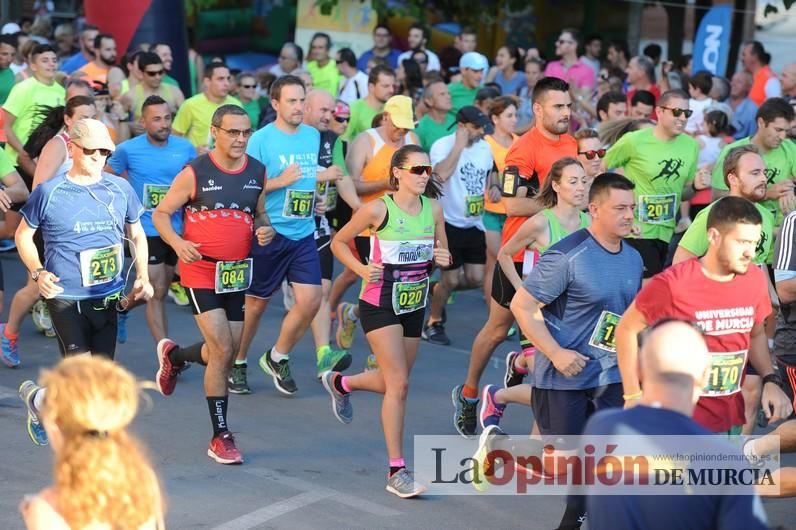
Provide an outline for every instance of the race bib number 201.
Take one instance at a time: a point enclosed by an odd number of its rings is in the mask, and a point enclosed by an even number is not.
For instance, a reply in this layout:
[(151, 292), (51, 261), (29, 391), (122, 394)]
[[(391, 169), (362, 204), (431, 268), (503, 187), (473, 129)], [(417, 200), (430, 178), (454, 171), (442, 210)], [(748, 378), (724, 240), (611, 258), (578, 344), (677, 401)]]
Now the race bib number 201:
[(662, 224), (674, 221), (676, 213), (677, 199), (677, 194), (668, 194), (666, 195), (640, 195), (639, 200), (638, 211), (639, 221), (652, 224)]
[(121, 273), (122, 265), (122, 245), (118, 244), (102, 248), (85, 250), (80, 253), (80, 263), (82, 282), (82, 286), (87, 287), (107, 283), (112, 281)]
[(590, 346), (612, 352), (616, 352), (615, 339), (616, 328), (620, 319), (620, 315), (607, 311), (603, 311), (593, 332), (589, 342)]

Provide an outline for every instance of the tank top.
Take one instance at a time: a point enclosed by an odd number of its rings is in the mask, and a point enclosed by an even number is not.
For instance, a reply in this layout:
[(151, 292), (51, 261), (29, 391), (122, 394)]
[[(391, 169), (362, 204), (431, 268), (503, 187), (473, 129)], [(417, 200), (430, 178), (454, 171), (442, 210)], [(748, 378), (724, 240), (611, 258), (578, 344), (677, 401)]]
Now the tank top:
[(382, 224), (370, 237), (370, 262), (383, 265), (382, 277), (376, 282), (363, 282), (359, 299), (376, 306), (391, 310), (397, 315), (423, 310), (426, 305), (429, 283), (429, 275), (432, 269), (435, 227), (431, 200), (424, 196), (418, 197), (422, 205), (420, 214), (412, 216), (397, 206), (391, 194), (381, 197), (387, 208), (387, 213)]
[[(540, 212), (547, 220), (549, 233), (548, 244), (543, 246), (527, 247), (523, 261), (523, 276), (528, 274), (538, 260), (540, 255), (547, 251), (549, 248), (571, 234), (562, 226), (560, 221), (551, 209), (545, 209)], [(590, 224), (590, 218), (585, 212), (579, 212), (580, 225), (576, 230), (588, 228)]]
[(199, 251), (204, 259), (188, 264), (180, 262), (182, 284), (186, 287), (210, 289), (215, 288), (216, 261), (221, 260), (229, 261), (242, 260), (248, 256), (251, 248), (254, 220), (258, 199), (265, 183), (265, 166), (255, 159), (246, 155), (246, 160), (242, 168), (234, 173), (218, 167), (210, 153), (194, 158), (188, 165), (195, 178), (193, 198), (184, 206), (184, 239), (201, 244)]
[(758, 107), (768, 98), (765, 91), (766, 85), (770, 79), (777, 77), (771, 70), (770, 66), (766, 65), (753, 75), (753, 83), (748, 96)]
[[(484, 138), (490, 146), (495, 164), (495, 168), (500, 176), (505, 168), (505, 159), (510, 147), (504, 147), (491, 135), (486, 135)], [(485, 203), (484, 207), (486, 211), (498, 214), (506, 214), (505, 206), (502, 201), (492, 202), (489, 197), (489, 189), (485, 189)], [(517, 140), (518, 136), (512, 133), (512, 143)]]
[[(381, 136), (375, 128), (364, 131), (368, 134), (371, 143), (373, 156), (363, 169), (362, 174), (362, 180), (365, 182), (373, 182), (385, 179), (389, 177), (389, 170), (392, 156), (398, 148), (385, 143)], [(387, 190), (383, 190), (363, 195), (361, 199), (363, 203), (367, 203), (384, 195)], [(409, 144), (414, 144), (419, 145), (419, 141), (413, 132), (407, 132), (404, 141), (404, 145)]]

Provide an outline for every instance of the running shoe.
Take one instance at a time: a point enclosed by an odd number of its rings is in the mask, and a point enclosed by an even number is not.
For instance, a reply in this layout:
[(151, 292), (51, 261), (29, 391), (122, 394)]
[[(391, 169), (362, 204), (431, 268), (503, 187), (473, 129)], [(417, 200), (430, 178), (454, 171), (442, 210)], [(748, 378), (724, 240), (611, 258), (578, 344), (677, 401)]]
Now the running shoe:
[(43, 332), (45, 337), (52, 338), (56, 336), (48, 306), (45, 301), (42, 305), (41, 312), (40, 316), (41, 322), (44, 328)]
[(489, 425), (484, 429), (479, 438), (479, 443), (478, 448), (473, 457), (481, 472), (475, 476), (479, 479), (473, 481), (473, 486), (479, 491), (486, 491), (491, 483), (489, 478), (494, 476), (499, 467), (494, 465), (496, 461), (491, 461), (487, 458), (489, 454), (494, 448), (495, 441), (500, 437), (506, 436), (498, 425)]
[(18, 350), (18, 339), (10, 339), (6, 337), (4, 332), (7, 324), (5, 323), (0, 324), (0, 349), (2, 352), (2, 359), (4, 364), (10, 368), (14, 368), (20, 365), (20, 360)]
[(270, 358), (271, 350), (267, 350), (259, 359), (259, 365), (264, 372), (272, 377), (275, 386), (277, 390), (286, 395), (294, 395), (297, 391), (297, 387), (292, 377), (289, 364), (289, 359), (285, 358), (277, 363)]
[(473, 399), (466, 398), (462, 395), (463, 385), (459, 385), (453, 388), (451, 395), (453, 404), (455, 408), (454, 421), (454, 425), (458, 433), (466, 438), (470, 438), (476, 434), (477, 418), (477, 409), (479, 401), (477, 398)]
[(156, 383), (162, 395), (167, 396), (173, 393), (177, 383), (177, 377), (181, 368), (170, 361), (169, 354), (174, 348), (178, 347), (176, 343), (168, 338), (165, 338), (157, 343), (157, 353), (159, 364), (159, 368), (156, 374)]
[(328, 371), (323, 374), (322, 381), (324, 387), (330, 395), (332, 403), (332, 409), (335, 416), (342, 424), (349, 424), (353, 419), (353, 408), (350, 402), (350, 394), (341, 394), (334, 386), (334, 378), (340, 376), (339, 372), (333, 371)]
[(36, 392), (42, 388), (30, 380), (23, 381), (18, 390), (19, 397), (25, 405), (27, 412), (27, 431), (33, 443), (40, 446), (48, 445), (48, 436), (37, 414), (33, 403)]
[(349, 315), (349, 311), (355, 306), (351, 303), (344, 302), (337, 305), (337, 320), (336, 341), (338, 347), (345, 350), (349, 350), (352, 346), (354, 334), (356, 330), (356, 325), (357, 321), (350, 318)]
[(410, 498), (421, 494), (426, 491), (425, 487), (417, 483), (409, 472), (404, 467), (388, 478), (388, 482), (386, 488), (387, 491), (396, 495), (401, 498)]
[(45, 306), (45, 302), (41, 299), (39, 299), (33, 304), (31, 311), (31, 317), (32, 321), (39, 332), (44, 332), (46, 328), (46, 324), (43, 320), (43, 310)]
[(504, 378), (504, 387), (507, 388), (521, 384), (527, 374), (522, 374), (515, 369), (515, 362), (518, 356), (522, 354), (520, 352), (513, 351), (508, 353), (505, 360), (506, 368)]
[(243, 456), (236, 447), (233, 434), (227, 431), (217, 436), (213, 437), (207, 451), (207, 455), (218, 463), (223, 464), (243, 464)]
[(317, 378), (320, 380), (325, 373), (330, 371), (339, 372), (346, 370), (352, 364), (352, 357), (350, 353), (344, 350), (336, 350), (328, 348), (320, 354), (320, 357), (317, 361)]
[(176, 305), (181, 306), (186, 306), (190, 304), (190, 301), (187, 293), (184, 287), (178, 282), (175, 281), (170, 283), (168, 295)]
[(439, 321), (429, 325), (424, 325), (421, 336), (425, 340), (433, 344), (448, 346), (452, 343), (446, 334), (444, 324), (440, 321)]
[(231, 374), (228, 379), (228, 392), (235, 394), (250, 394), (251, 390), (247, 382), (247, 364), (233, 364)]
[(499, 426), (500, 421), (507, 405), (497, 403), (494, 398), (495, 393), (500, 389), (495, 385), (486, 385), (483, 390), (479, 417), (479, 421), (483, 430), (492, 425)]
[(117, 316), (117, 339), (118, 343), (122, 344), (126, 343), (128, 338), (127, 325), (127, 321), (129, 317), (129, 313), (126, 311), (118, 311)]
[(367, 371), (379, 369), (378, 360), (377, 362), (376, 356), (372, 353), (370, 353), (367, 358), (366, 362), (365, 371)]

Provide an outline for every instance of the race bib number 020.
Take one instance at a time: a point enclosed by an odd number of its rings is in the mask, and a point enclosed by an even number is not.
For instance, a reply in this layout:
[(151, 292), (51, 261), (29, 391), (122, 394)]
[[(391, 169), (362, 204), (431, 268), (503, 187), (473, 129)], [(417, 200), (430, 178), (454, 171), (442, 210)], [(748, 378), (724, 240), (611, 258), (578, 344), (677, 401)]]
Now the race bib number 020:
[(166, 185), (150, 184), (144, 184), (143, 191), (143, 205), (146, 210), (155, 210), (169, 190), (170, 186)]
[(482, 216), (484, 209), (484, 195), (476, 195), (472, 196), (465, 196), (465, 207), (466, 205), (465, 213), (467, 217), (473, 217)]
[(639, 221), (651, 224), (661, 224), (674, 221), (676, 213), (677, 199), (677, 194), (668, 194), (664, 195), (640, 195), (638, 209)]
[(82, 286), (87, 287), (107, 283), (112, 281), (120, 275), (122, 267), (122, 245), (119, 244), (101, 248), (85, 250), (80, 253), (80, 263), (82, 282)]
[(589, 342), (590, 346), (612, 352), (616, 352), (615, 339), (616, 328), (620, 319), (620, 315), (607, 311), (603, 311), (593, 332)]
[(707, 382), (703, 389), (702, 396), (720, 396), (734, 394), (740, 390), (741, 380), (744, 370), (747, 352), (744, 350), (735, 352), (710, 352), (711, 358)]
[(220, 294), (229, 293), (242, 291), (248, 289), (252, 280), (252, 270), (253, 258), (249, 258), (237, 261), (220, 261), (216, 262), (215, 277), (215, 293)]
[(315, 190), (300, 190), (288, 189), (285, 196), (285, 202), (283, 211), (283, 215), (286, 217), (303, 219), (312, 217), (314, 208), (314, 204)]
[(412, 312), (424, 308), (426, 304), (429, 282), (428, 277), (422, 280), (411, 282), (394, 282), (392, 292), (392, 301), (394, 313), (398, 315)]

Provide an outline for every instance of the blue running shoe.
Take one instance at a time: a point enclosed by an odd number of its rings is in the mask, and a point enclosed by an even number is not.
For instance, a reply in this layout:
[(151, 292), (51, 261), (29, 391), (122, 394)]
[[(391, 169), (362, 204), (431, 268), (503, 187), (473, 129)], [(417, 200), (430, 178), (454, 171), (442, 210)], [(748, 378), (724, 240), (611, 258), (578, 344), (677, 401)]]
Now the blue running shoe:
[(27, 380), (21, 383), (18, 392), (20, 398), (25, 405), (27, 412), (27, 429), (29, 436), (34, 444), (41, 446), (48, 445), (48, 437), (46, 432), (38, 417), (33, 403), (36, 392), (43, 389), (31, 380)]
[(19, 366), (20, 362), (18, 351), (18, 339), (10, 339), (6, 337), (4, 332), (6, 327), (5, 323), (0, 324), (0, 350), (2, 350), (2, 359), (4, 364), (9, 367), (12, 368)]

